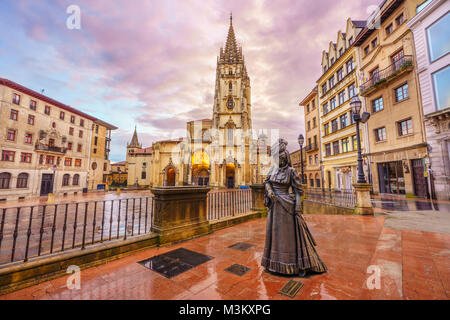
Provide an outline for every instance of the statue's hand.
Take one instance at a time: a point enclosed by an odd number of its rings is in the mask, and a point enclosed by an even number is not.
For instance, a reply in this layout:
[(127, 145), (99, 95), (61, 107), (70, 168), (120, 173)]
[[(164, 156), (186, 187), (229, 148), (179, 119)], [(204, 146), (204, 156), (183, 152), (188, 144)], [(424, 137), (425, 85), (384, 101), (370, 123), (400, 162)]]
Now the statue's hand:
[(273, 191), (269, 190), (268, 192), (268, 196), (272, 201), (276, 202), (277, 200), (276, 196)]

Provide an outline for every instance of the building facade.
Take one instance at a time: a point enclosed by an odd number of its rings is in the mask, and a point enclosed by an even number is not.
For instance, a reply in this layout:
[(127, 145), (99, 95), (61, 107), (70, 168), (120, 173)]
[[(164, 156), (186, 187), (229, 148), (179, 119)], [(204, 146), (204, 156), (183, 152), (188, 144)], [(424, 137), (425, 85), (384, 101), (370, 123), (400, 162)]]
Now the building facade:
[(0, 164), (0, 200), (15, 200), (47, 195), (51, 193), (58, 195), (75, 194), (83, 191), (87, 187), (92, 136), (92, 126), (98, 119), (7, 79), (0, 79), (0, 149), (2, 154)]
[(443, 0), (424, 1), (425, 2), (416, 7), (416, 15), (407, 21), (407, 25), (413, 32), (417, 62), (417, 69), (421, 93), (426, 135), (428, 145), (429, 159), (426, 159), (426, 165), (429, 169), (428, 176), (431, 181), (431, 193), (433, 197), (442, 200), (450, 200), (450, 53), (450, 39), (449, 35), (450, 25), (450, 2)]
[(294, 168), (295, 168), (300, 178), (302, 177), (301, 168), (301, 155), (303, 158), (303, 182), (302, 180), (300, 181), (305, 183), (303, 184), (308, 184), (307, 175), (306, 173), (308, 169), (306, 158), (307, 158), (306, 153), (304, 147), (300, 153), (300, 149), (297, 150), (290, 153), (290, 157), (293, 169)]
[[(345, 33), (338, 31), (336, 43), (330, 42), (328, 51), (323, 51), (322, 58), (322, 76), (317, 80), (320, 123), (320, 149), (322, 156), (323, 178), (323, 187), (330, 189), (352, 189), (357, 177), (357, 154), (356, 129), (350, 109), (350, 99), (357, 94), (359, 85), (357, 71), (360, 58), (358, 49), (354, 45), (355, 40), (365, 26), (365, 21), (356, 21), (348, 18)], [(364, 153), (367, 144), (364, 138), (364, 125), (361, 129), (361, 146)]]
[(407, 25), (407, 21), (415, 15), (416, 6), (424, 1), (415, 1), (391, 0), (384, 3), (375, 19), (378, 26), (366, 27), (355, 40), (355, 46), (359, 49), (361, 58), (360, 75), (363, 79), (359, 92), (371, 116), (367, 124), (367, 134), (369, 138), (369, 147), (364, 154), (369, 158), (371, 179), (374, 193), (405, 195), (413, 195), (426, 198), (428, 191), (424, 160), (427, 156), (426, 141), (423, 120), (415, 54), (413, 35)]
[[(231, 18), (225, 47), (221, 48), (217, 61), (215, 89), (212, 118), (187, 122), (186, 137), (152, 143), (152, 148), (144, 149), (138, 141), (136, 132), (127, 148), (128, 178), (128, 185), (170, 186), (175, 185), (209, 185), (215, 187), (223, 187), (232, 188), (242, 185), (248, 185), (258, 181), (257, 177), (267, 170), (269, 157), (258, 151), (268, 148), (260, 148), (259, 141), (253, 137), (251, 114), (251, 93), (250, 80), (246, 67), (241, 47), (238, 47)], [(151, 173), (141, 180), (145, 163)]]
[(310, 188), (322, 188), (323, 183), (323, 178), (321, 164), (321, 146), (320, 123), (319, 106), (317, 92), (317, 86), (298, 104), (304, 108), (305, 128), (306, 134), (305, 138), (306, 144), (304, 149), (306, 159), (304, 164), (306, 168), (305, 172), (306, 178), (305, 180)]
[(107, 182), (109, 186), (114, 185), (126, 185), (127, 183), (128, 174), (127, 163), (126, 161), (123, 161), (115, 163), (111, 163), (111, 170), (107, 178)]

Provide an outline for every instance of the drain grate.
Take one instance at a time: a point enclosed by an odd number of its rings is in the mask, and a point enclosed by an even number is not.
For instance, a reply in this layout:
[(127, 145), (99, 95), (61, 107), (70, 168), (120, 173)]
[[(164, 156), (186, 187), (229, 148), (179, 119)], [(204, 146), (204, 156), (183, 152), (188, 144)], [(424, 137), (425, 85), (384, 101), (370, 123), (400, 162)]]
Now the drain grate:
[(294, 298), (295, 296), (303, 286), (303, 283), (293, 280), (291, 280), (283, 286), (283, 288), (278, 292), (281, 294), (287, 296), (291, 298)]
[(148, 259), (140, 261), (138, 263), (149, 269), (154, 271), (168, 278), (171, 278), (191, 269), (210, 260), (214, 258), (212, 257), (186, 249), (181, 248), (156, 256), (152, 257)]
[(252, 247), (254, 247), (254, 245), (246, 243), (240, 242), (238, 242), (228, 247), (229, 248), (235, 249), (241, 251), (245, 251)]
[(233, 264), (224, 270), (238, 276), (242, 276), (252, 269), (239, 264)]

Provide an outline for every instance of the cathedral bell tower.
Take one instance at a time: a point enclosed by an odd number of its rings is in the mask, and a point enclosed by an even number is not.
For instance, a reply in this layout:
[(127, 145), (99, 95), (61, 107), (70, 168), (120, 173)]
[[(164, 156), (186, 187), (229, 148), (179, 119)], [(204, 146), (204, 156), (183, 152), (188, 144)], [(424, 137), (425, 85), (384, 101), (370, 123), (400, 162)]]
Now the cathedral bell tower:
[(217, 61), (215, 90), (213, 112), (213, 128), (216, 134), (216, 139), (219, 144), (221, 166), (227, 166), (226, 172), (224, 171), (220, 179), (220, 183), (229, 187), (250, 182), (250, 170), (248, 164), (249, 144), (251, 137), (250, 133), (252, 128), (251, 115), (251, 94), (250, 79), (247, 72), (241, 46), (237, 44), (231, 16), (230, 17), (230, 23), (225, 48), (221, 48)]

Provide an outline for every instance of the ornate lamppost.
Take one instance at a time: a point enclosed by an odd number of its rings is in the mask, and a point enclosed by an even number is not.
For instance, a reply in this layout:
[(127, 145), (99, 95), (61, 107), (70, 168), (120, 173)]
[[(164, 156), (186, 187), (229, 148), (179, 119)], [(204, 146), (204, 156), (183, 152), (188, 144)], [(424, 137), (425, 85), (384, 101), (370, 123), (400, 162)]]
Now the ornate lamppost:
[(363, 161), (361, 151), (360, 133), (359, 124), (360, 122), (365, 123), (371, 115), (365, 111), (361, 117), (360, 113), (362, 104), (360, 100), (356, 94), (350, 102), (351, 110), (353, 114), (353, 120), (355, 121), (356, 125), (357, 150), (358, 157), (357, 160), (358, 164), (357, 171), (357, 183), (367, 183), (364, 173), (363, 168)]
[(304, 184), (305, 184), (304, 178), (303, 161), (303, 149), (304, 137), (301, 133), (298, 137), (298, 143), (300, 147), (300, 155), (301, 173), (301, 183)]

